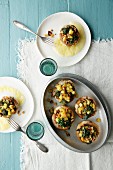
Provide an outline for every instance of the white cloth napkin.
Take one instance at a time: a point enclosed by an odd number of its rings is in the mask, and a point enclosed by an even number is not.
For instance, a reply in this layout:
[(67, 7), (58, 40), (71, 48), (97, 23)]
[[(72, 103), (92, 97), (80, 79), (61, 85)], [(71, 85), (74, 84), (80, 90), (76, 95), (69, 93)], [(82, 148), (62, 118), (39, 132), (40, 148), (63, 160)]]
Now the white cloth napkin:
[[(45, 170), (43, 169), (50, 170), (75, 170), (73, 169), (80, 170), (87, 170), (94, 169), (92, 170), (102, 169), (106, 169), (112, 170), (112, 163), (113, 155), (110, 148), (113, 148), (113, 134), (110, 135), (108, 142), (112, 142), (107, 144), (99, 150), (91, 154), (76, 153), (67, 149), (57, 142), (54, 138), (50, 133), (44, 123), (41, 112), (40, 104), (40, 100), (43, 88), (50, 77), (46, 77), (41, 74), (39, 70), (39, 62), (43, 59), (37, 48), (35, 40), (28, 40), (24, 39), (26, 40), (19, 41), (18, 54), (20, 59), (17, 66), (18, 74), (20, 79), (28, 86), (31, 91), (34, 98), (35, 106), (35, 110), (32, 119), (29, 121), (31, 122), (35, 120), (41, 121), (45, 127), (45, 134), (41, 141), (43, 143), (49, 148), (49, 152), (45, 154), (38, 149), (25, 135), (22, 135), (21, 141), (22, 145), (21, 152), (21, 169), (24, 170)], [(58, 71), (55, 76), (61, 73), (74, 73), (82, 76), (86, 78), (96, 85), (97, 87), (107, 100), (109, 104), (111, 110), (112, 120), (113, 118), (113, 97), (112, 93), (113, 89), (113, 75), (112, 77), (113, 69), (113, 62), (112, 58), (113, 52), (113, 40), (109, 41), (93, 42), (90, 49), (88, 53), (82, 61), (75, 65), (70, 67), (57, 69)]]

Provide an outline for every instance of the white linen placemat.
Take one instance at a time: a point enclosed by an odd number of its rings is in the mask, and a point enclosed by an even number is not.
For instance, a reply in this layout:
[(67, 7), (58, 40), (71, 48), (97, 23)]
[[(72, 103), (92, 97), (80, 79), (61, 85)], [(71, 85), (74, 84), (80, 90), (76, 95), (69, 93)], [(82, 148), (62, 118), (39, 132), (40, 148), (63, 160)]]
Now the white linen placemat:
[[(102, 150), (103, 155), (108, 151), (112, 147), (112, 143), (105, 146), (100, 150), (95, 152), (91, 155), (87, 154), (76, 153), (67, 149), (57, 142), (47, 129), (45, 125), (41, 114), (40, 101), (41, 96), (43, 88), (50, 77), (46, 77), (41, 74), (39, 70), (39, 62), (43, 59), (37, 48), (35, 40), (28, 40), (24, 39), (26, 40), (19, 41), (18, 54), (19, 58), (19, 62), (17, 66), (18, 74), (20, 79), (28, 86), (32, 93), (34, 98), (35, 104), (35, 109), (34, 114), (30, 122), (37, 120), (43, 122), (45, 129), (45, 134), (41, 142), (45, 144), (49, 148), (49, 152), (47, 154), (43, 153), (34, 145), (32, 143), (29, 139), (27, 139), (25, 135), (22, 135), (21, 142), (22, 142), (21, 155), (21, 169), (24, 170), (45, 170), (43, 169), (50, 170), (70, 170), (74, 170), (75, 168), (78, 170), (90, 170), (92, 166), (94, 170), (98, 169), (94, 166), (93, 167), (94, 163), (95, 155), (98, 155), (99, 158)], [(113, 62), (112, 58), (113, 50), (113, 40), (109, 41), (93, 42), (89, 51), (86, 57), (82, 61), (75, 65), (70, 67), (57, 69), (58, 70), (55, 76), (61, 73), (74, 73), (82, 76), (86, 78), (90, 81), (97, 86), (97, 87), (107, 100), (109, 104), (111, 111), (112, 119), (113, 117), (113, 97), (112, 93), (113, 89), (113, 79), (112, 75), (113, 69)], [(105, 155), (109, 163), (107, 166), (105, 161), (103, 162), (103, 170), (109, 165), (109, 170), (112, 166), (110, 157), (111, 155), (113, 159), (113, 154), (109, 155), (109, 156), (106, 153)], [(113, 142), (113, 134), (111, 134), (109, 138), (108, 142)], [(102, 166), (98, 162), (99, 170)], [(100, 160), (104, 160), (102, 156)]]

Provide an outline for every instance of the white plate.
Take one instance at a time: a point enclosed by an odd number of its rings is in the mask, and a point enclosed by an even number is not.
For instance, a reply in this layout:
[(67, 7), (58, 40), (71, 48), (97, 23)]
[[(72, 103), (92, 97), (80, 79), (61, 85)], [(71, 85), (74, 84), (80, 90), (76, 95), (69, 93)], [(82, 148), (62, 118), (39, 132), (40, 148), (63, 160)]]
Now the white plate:
[(38, 34), (44, 36), (45, 32), (46, 34), (48, 30), (53, 29), (55, 33), (59, 34), (61, 28), (65, 25), (69, 24), (71, 22), (76, 22), (82, 25), (83, 28), (85, 33), (86, 39), (86, 40), (85, 44), (83, 48), (79, 53), (74, 56), (70, 57), (63, 57), (59, 55), (58, 54), (58, 53), (54, 51), (56, 50), (52, 48), (55, 48), (42, 42), (40, 38), (37, 37), (37, 45), (40, 52), (44, 58), (50, 57), (54, 59), (57, 62), (58, 66), (62, 66), (61, 67), (73, 65), (79, 62), (86, 54), (87, 53), (90, 46), (91, 40), (91, 34), (89, 29), (87, 25), (82, 18), (73, 13), (67, 12), (60, 12), (49, 16), (43, 21), (39, 27), (38, 32)]
[[(66, 147), (74, 151), (79, 152), (91, 152), (96, 150), (100, 148), (105, 142), (109, 134), (108, 129), (109, 128), (109, 132), (111, 127), (109, 123), (111, 121), (108, 119), (108, 115), (109, 113), (107, 109), (106, 110), (107, 106), (104, 106), (104, 101), (97, 90), (90, 82), (83, 78), (79, 76), (71, 74), (67, 74), (67, 76), (65, 75), (60, 75), (49, 82), (45, 88), (42, 99), (42, 104), (43, 116), (50, 131), (57, 140)], [(51, 115), (49, 111), (50, 108), (54, 106), (47, 101), (48, 97), (50, 100), (51, 96), (51, 93), (50, 95), (49, 89), (54, 88), (54, 87), (60, 80), (64, 80), (62, 79), (69, 79), (73, 81), (75, 85), (75, 88), (79, 96), (79, 97), (84, 96), (89, 96), (93, 98), (96, 102), (97, 106), (97, 112), (95, 115), (88, 119), (92, 121), (98, 125), (100, 129), (100, 133), (98, 139), (94, 142), (91, 144), (87, 144), (83, 143), (77, 139), (76, 132), (76, 128), (78, 124), (79, 123), (83, 121), (83, 119), (79, 118), (77, 114), (75, 112), (75, 120), (71, 127), (68, 131), (70, 133), (70, 137), (67, 137), (63, 130), (59, 130), (56, 128), (54, 126), (51, 119)], [(75, 98), (73, 101), (68, 104), (73, 110), (74, 112), (74, 109), (75, 103), (78, 98)], [(96, 122), (97, 117), (101, 119), (101, 122)], [(62, 105), (57, 102), (57, 106), (56, 107), (59, 105)], [(51, 99), (56, 101), (55, 102), (57, 101), (54, 99), (53, 98)]]
[[(12, 117), (21, 127), (25, 126), (32, 116), (33, 115), (34, 107), (34, 103), (33, 98), (31, 94), (31, 93), (27, 87), (23, 82), (18, 79), (11, 77), (0, 77), (0, 87), (5, 87), (5, 88), (6, 89), (7, 86), (8, 87), (18, 90), (22, 95), (23, 97), (24, 95), (24, 101), (19, 110), (21, 111), (19, 112), (25, 111), (25, 113), (20, 115), (20, 117), (18, 114), (12, 115)], [(13, 96), (16, 100), (16, 95), (15, 93), (10, 91), (11, 90), (4, 90), (5, 91), (0, 91), (0, 99), (4, 96)], [(4, 131), (0, 131), (0, 132), (5, 133), (16, 131), (14, 129), (10, 127), (8, 130)]]

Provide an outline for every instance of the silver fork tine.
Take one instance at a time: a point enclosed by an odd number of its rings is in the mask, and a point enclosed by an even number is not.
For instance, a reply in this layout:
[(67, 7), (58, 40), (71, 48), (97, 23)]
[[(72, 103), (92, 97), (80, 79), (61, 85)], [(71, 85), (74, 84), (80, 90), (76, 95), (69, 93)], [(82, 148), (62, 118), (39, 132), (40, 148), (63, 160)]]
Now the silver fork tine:
[(47, 38), (43, 41), (48, 42), (54, 43), (53, 40), (52, 40), (48, 38)]
[(11, 117), (10, 119), (15, 125), (19, 127), (19, 126)]
[(52, 46), (53, 46), (55, 45), (51, 42), (46, 40), (46, 41), (43, 42), (47, 44), (48, 44)]
[(11, 123), (8, 119), (8, 123), (16, 130), (16, 128), (12, 123), (12, 121)]
[(48, 40), (49, 39), (42, 39), (43, 42), (49, 45), (54, 46), (54, 43), (53, 42)]
[(47, 45), (54, 46), (52, 43), (45, 42)]
[(20, 127), (19, 126), (11, 117), (8, 121), (11, 126), (16, 130)]
[(45, 43), (53, 45), (53, 43), (49, 41), (45, 41)]
[(50, 42), (51, 44), (55, 44), (54, 43), (53, 39), (45, 37), (41, 37), (40, 35), (40, 39), (41, 38), (43, 42), (47, 43)]
[(54, 45), (51, 41), (47, 40), (45, 40), (45, 43), (49, 43)]
[(50, 40), (45, 40), (45, 43), (48, 42), (54, 45), (54, 44), (55, 43)]

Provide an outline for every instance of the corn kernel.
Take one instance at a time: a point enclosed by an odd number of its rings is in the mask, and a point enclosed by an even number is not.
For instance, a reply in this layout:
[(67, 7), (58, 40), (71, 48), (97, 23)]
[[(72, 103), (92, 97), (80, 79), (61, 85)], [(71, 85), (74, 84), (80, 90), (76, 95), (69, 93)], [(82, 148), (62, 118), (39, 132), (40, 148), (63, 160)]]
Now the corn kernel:
[(72, 94), (75, 94), (75, 91), (72, 91)]
[(63, 41), (65, 42), (66, 41), (66, 37), (63, 37)]
[(95, 109), (96, 107), (94, 103), (93, 102), (92, 108)]
[(83, 107), (79, 107), (81, 108), (78, 108), (78, 111), (79, 113), (85, 109)]
[(67, 117), (70, 117), (70, 114), (68, 112)]
[(78, 105), (81, 107), (84, 105), (81, 103)]
[(87, 103), (85, 102), (83, 104), (86, 108)]
[(68, 35), (68, 38), (74, 38), (70, 35)]
[(66, 90), (69, 91), (69, 87), (67, 87)]
[(61, 94), (65, 94), (65, 91), (63, 90), (62, 89)]
[(91, 104), (90, 103), (90, 100), (87, 100), (87, 105)]
[(57, 90), (60, 91), (62, 90), (61, 85), (59, 84), (57, 85), (56, 86)]
[[(14, 108), (13, 110), (12, 108), (11, 113), (14, 114), (15, 112)], [(8, 111), (8, 113), (9, 113), (9, 112)]]
[(14, 109), (12, 108), (15, 106), (11, 105), (9, 107), (10, 109)]
[(58, 122), (59, 118), (56, 118), (56, 122)]
[(82, 135), (83, 134), (79, 133), (79, 137), (82, 137)]
[(63, 112), (65, 113), (61, 112), (61, 116), (62, 118), (66, 118), (67, 116), (65, 112)]
[(73, 34), (73, 30), (71, 28), (69, 31), (70, 36), (71, 35)]
[(81, 137), (81, 140), (84, 141), (84, 139), (85, 138)]
[(67, 87), (71, 86), (70, 85), (70, 83), (67, 83)]
[(93, 104), (93, 103), (91, 103), (90, 105), (92, 108)]
[(87, 114), (90, 114), (92, 112), (88, 111), (87, 110)]
[(72, 86), (71, 85), (68, 87), (72, 89)]
[(61, 95), (60, 94), (59, 99), (62, 100), (63, 96)]
[(69, 119), (67, 118), (66, 116), (64, 119), (65, 121)]

